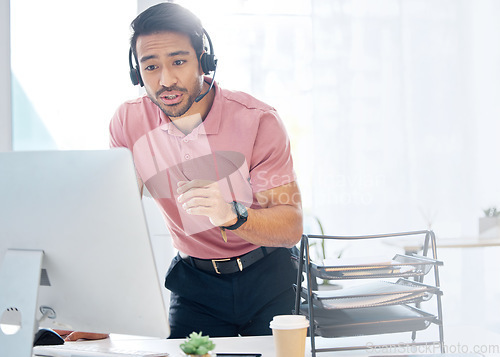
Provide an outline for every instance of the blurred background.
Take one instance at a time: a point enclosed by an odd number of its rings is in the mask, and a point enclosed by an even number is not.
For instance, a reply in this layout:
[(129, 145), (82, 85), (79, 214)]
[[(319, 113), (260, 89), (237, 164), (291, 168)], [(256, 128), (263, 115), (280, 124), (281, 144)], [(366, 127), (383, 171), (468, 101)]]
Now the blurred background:
[[(224, 88), (245, 91), (275, 107), (283, 119), (291, 137), (296, 171), (303, 195), (305, 212), (320, 218), (326, 231), (338, 234), (354, 234), (427, 228), (432, 227), (439, 236), (462, 237), (478, 235), (478, 219), (486, 208), (500, 204), (500, 167), (497, 163), (500, 146), (500, 41), (500, 2), (493, 0), (272, 0), (177, 0), (198, 15), (211, 36), (219, 63), (216, 79)], [(12, 0), (11, 5), (11, 32), (13, 103), (13, 146), (15, 150), (38, 149), (81, 149), (104, 148), (108, 146), (108, 122), (118, 105), (140, 94), (140, 90), (130, 84), (127, 59), (130, 24), (136, 13), (160, 1), (118, 0), (75, 2), (59, 0)], [(306, 220), (306, 230), (316, 230), (315, 220)]]

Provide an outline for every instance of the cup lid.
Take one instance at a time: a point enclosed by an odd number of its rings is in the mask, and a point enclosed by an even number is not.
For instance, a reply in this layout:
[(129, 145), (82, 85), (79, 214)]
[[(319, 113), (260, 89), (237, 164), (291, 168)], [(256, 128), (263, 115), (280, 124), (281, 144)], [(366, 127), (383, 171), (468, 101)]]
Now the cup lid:
[(307, 316), (301, 315), (276, 315), (270, 323), (270, 329), (294, 329), (305, 328), (309, 327), (309, 322), (306, 317)]

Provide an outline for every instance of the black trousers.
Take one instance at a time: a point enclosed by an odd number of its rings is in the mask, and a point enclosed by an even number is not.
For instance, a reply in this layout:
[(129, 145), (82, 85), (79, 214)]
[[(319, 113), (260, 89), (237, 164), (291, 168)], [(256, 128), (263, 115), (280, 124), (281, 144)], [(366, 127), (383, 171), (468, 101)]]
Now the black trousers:
[(272, 334), (269, 324), (274, 315), (291, 314), (294, 308), (295, 295), (293, 285), (297, 278), (297, 270), (296, 265), (291, 258), (293, 249), (279, 248), (244, 270), (237, 273), (222, 275), (197, 269), (178, 255), (173, 259), (165, 280), (165, 286), (171, 291), (170, 310), (169, 314), (171, 329), (170, 338), (184, 338), (194, 331), (213, 337), (221, 337), (267, 335)]

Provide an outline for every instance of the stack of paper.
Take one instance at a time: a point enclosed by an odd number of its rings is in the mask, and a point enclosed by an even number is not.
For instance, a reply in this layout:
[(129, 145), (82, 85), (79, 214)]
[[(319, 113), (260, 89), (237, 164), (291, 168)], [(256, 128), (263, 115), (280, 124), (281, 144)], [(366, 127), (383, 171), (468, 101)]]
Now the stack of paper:
[(408, 263), (403, 263), (393, 259), (388, 259), (385, 257), (354, 257), (350, 258), (330, 259), (325, 259), (320, 266), (315, 266), (333, 277), (355, 277), (364, 275), (369, 276), (387, 274), (396, 274), (407, 273), (415, 270), (415, 266)]
[(313, 293), (314, 303), (325, 309), (340, 309), (351, 308), (370, 307), (407, 302), (423, 296), (429, 291), (429, 287), (418, 285), (410, 285), (385, 281), (376, 281), (363, 284), (344, 288), (340, 290), (322, 291), (316, 291)]

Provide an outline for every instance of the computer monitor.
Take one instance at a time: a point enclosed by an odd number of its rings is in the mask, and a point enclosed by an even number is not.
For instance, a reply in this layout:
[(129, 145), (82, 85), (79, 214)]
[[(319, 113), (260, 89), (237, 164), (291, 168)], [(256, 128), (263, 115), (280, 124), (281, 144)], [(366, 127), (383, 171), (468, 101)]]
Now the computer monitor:
[(31, 356), (32, 337), (38, 326), (58, 329), (166, 337), (170, 333), (165, 304), (153, 254), (131, 154), (126, 148), (89, 151), (52, 151), (0, 153), (0, 312), (4, 322), (20, 315), (20, 330), (12, 336), (0, 331), (0, 356)]

